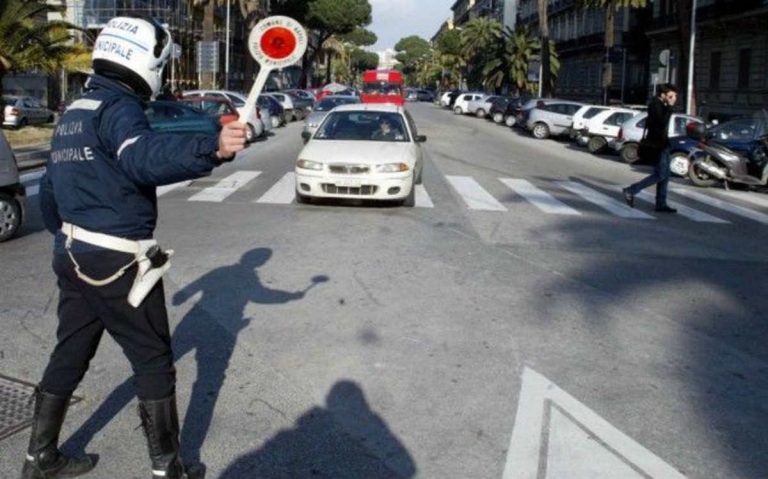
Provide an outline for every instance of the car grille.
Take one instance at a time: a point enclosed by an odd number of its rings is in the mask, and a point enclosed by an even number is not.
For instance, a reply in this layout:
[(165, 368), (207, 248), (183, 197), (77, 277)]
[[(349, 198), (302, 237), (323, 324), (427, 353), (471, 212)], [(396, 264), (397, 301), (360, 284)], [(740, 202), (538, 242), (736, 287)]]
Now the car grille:
[(330, 164), (329, 167), (330, 172), (336, 174), (368, 174), (370, 171), (370, 167), (367, 165), (341, 164)]
[(378, 186), (374, 185), (362, 185), (359, 187), (344, 187), (335, 185), (335, 184), (324, 183), (321, 185), (323, 190), (326, 194), (348, 195), (363, 196), (372, 196), (376, 194)]

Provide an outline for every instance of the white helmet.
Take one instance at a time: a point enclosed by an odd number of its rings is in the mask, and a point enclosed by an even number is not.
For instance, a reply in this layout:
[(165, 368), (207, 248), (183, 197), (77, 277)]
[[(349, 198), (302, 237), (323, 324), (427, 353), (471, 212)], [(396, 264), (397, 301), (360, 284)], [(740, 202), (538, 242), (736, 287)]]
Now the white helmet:
[(99, 34), (94, 45), (92, 59), (93, 69), (95, 73), (119, 80), (131, 87), (136, 93), (145, 98), (155, 97), (161, 87), (163, 69), (171, 53), (172, 43), (170, 31), (154, 19), (149, 17), (125, 17), (114, 17)]

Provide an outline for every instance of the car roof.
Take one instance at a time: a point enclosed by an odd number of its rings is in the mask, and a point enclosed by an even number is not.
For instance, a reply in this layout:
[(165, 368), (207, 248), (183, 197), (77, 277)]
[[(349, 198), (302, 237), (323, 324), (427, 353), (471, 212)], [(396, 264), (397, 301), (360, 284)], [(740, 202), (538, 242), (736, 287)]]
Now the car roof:
[(231, 103), (231, 100), (226, 98), (210, 96), (197, 96), (193, 98), (188, 97), (184, 97), (178, 101), (184, 102), (201, 101), (220, 102)]
[(327, 95), (322, 98), (322, 99), (317, 101), (323, 101), (333, 99), (350, 99), (359, 100), (359, 97), (354, 95)]
[(343, 111), (365, 111), (378, 112), (399, 113), (403, 112), (403, 108), (401, 106), (393, 104), (381, 104), (360, 103), (352, 104), (341, 105), (332, 110), (336, 112)]

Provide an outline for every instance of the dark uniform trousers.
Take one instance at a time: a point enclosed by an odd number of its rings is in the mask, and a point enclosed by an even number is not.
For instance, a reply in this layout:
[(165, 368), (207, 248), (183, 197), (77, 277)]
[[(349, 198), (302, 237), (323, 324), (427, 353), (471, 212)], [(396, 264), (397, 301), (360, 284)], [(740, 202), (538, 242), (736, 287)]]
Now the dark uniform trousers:
[[(99, 344), (102, 335), (105, 329), (120, 346), (131, 364), (139, 400), (157, 400), (166, 398), (175, 392), (175, 374), (168, 320), (162, 281), (158, 282), (137, 309), (126, 302), (137, 268), (133, 266), (117, 281), (102, 287), (92, 286), (77, 277), (72, 260), (65, 254), (54, 254), (53, 268), (57, 276), (60, 293), (58, 312), (57, 344), (52, 354), (41, 384), (43, 390), (59, 395), (72, 394), (85, 374)], [(132, 260), (133, 255), (104, 250), (74, 254), (82, 271), (93, 279), (107, 278)]]

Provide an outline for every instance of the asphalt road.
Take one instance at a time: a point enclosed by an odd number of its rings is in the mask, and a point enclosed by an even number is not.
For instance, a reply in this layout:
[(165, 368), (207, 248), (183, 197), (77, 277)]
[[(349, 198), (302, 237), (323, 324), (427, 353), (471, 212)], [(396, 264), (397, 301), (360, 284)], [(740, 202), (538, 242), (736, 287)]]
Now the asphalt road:
[[(639, 180), (648, 170), (628, 167), (612, 157), (597, 157), (558, 141), (541, 141), (492, 123), (419, 104), (408, 106), (427, 140), (423, 189), (416, 208), (340, 203), (300, 206), (290, 201), (290, 173), (301, 146), (300, 126), (294, 123), (205, 179), (162, 191), (157, 238), (177, 252), (165, 287), (174, 334), (185, 457), (206, 464), (209, 478), (648, 478), (763, 478), (768, 476), (768, 316), (765, 311), (768, 217), (768, 194), (693, 189), (680, 180), (671, 199), (688, 208), (686, 215), (663, 216), (641, 201), (634, 213), (624, 208), (615, 186)], [(20, 238), (0, 245), (1, 374), (37, 382), (54, 342), (56, 290), (49, 264), (51, 242), (35, 209), (34, 178), (29, 220)], [(106, 337), (78, 393), (85, 400), (72, 407), (63, 436), (67, 451), (85, 450), (102, 455), (93, 478), (148, 478), (149, 469), (129, 378), (131, 370), (113, 341)], [(22, 461), (28, 431), (0, 442), (0, 477), (14, 477)]]

